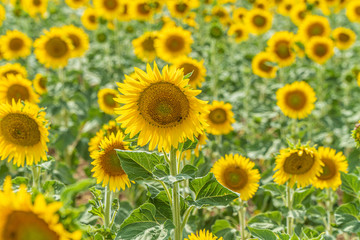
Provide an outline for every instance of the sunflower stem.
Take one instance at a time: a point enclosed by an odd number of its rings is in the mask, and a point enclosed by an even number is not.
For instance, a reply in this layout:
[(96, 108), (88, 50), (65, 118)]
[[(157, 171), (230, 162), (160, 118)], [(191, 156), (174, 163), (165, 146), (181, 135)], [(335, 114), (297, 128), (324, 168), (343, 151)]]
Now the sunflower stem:
[(332, 224), (331, 226), (332, 221), (332, 217), (333, 203), (333, 199), (331, 187), (326, 189), (327, 193), (327, 211), (327, 219), (326, 230), (328, 235), (331, 235), (332, 233)]
[(291, 188), (289, 183), (287, 183), (286, 192), (287, 205), (288, 209), (287, 222), (287, 234), (290, 236), (292, 236), (293, 232), (293, 219), (290, 215), (290, 211), (292, 211), (292, 188)]
[(182, 223), (181, 226), (181, 231), (183, 231), (183, 229), (184, 229), (187, 222), (190, 216), (192, 211), (194, 208), (194, 206), (190, 206), (192, 207), (188, 208), (184, 214), (184, 218)]
[(105, 228), (106, 228), (110, 227), (111, 213), (112, 196), (111, 191), (107, 185), (105, 188), (105, 201), (104, 206), (105, 204), (104, 215), (104, 224)]
[(32, 187), (37, 189), (40, 190), (40, 176), (41, 170), (39, 166), (36, 166), (32, 165), (31, 167), (33, 179), (33, 182)]
[[(179, 182), (175, 182), (172, 191), (172, 208), (173, 222), (175, 226), (175, 233), (174, 240), (182, 240), (181, 218), (180, 213), (180, 203), (179, 186)], [(176, 176), (178, 173), (177, 159), (176, 156), (177, 149), (173, 148), (172, 148), (170, 152), (170, 172), (172, 176)]]
[(246, 235), (245, 231), (246, 227), (246, 217), (245, 219), (246, 212), (246, 208), (244, 203), (245, 202), (240, 199), (239, 198), (240, 205), (239, 214), (240, 230), (241, 235), (241, 239), (244, 240), (246, 239)]

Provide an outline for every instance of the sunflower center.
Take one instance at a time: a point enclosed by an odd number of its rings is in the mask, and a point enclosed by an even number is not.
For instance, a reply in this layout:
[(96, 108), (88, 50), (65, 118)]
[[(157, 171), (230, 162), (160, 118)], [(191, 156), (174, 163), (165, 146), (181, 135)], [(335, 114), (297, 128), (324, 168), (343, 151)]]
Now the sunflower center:
[(116, 134), (119, 130), (117, 126), (114, 126), (108, 129), (107, 130), (107, 136), (111, 136), (109, 135), (114, 134), (116, 135)]
[(17, 145), (26, 146), (32, 146), (40, 142), (41, 136), (38, 125), (36, 121), (30, 117), (24, 114), (18, 113), (10, 113), (1, 120), (0, 125), (1, 133), (4, 135), (5, 139)]
[(274, 67), (270, 66), (267, 64), (268, 60), (262, 60), (261, 62), (260, 60), (259, 67), (260, 69), (265, 72), (270, 72), (273, 68)]
[(257, 8), (264, 9), (265, 9), (265, 5), (261, 3), (257, 5)]
[(292, 4), (287, 4), (285, 7), (285, 9), (289, 12), (292, 8), (293, 7)]
[(7, 77), (7, 75), (12, 74), (16, 75), (21, 73), (17, 72), (19, 71), (14, 70), (10, 70), (3, 73), (4, 78), (5, 77)]
[(46, 89), (47, 82), (47, 78), (46, 77), (42, 77), (41, 79), (40, 77), (39, 84), (39, 85), (42, 89)]
[(55, 37), (48, 40), (45, 45), (45, 49), (46, 51), (51, 57), (56, 58), (60, 58), (67, 54), (68, 50), (69, 50), (67, 45), (65, 41), (58, 37)]
[(94, 23), (96, 23), (96, 17), (94, 15), (90, 15), (88, 18), (89, 22)]
[(209, 119), (214, 123), (217, 124), (221, 124), (227, 121), (227, 115), (225, 110), (221, 108), (217, 108), (213, 110), (212, 110), (209, 115)]
[(295, 152), (285, 159), (284, 167), (284, 171), (287, 173), (295, 175), (303, 174), (308, 172), (312, 167), (314, 163), (314, 157), (304, 151), (302, 155), (300, 157), (298, 153), (299, 152)]
[(289, 43), (288, 41), (278, 41), (280, 42), (276, 43), (275, 47), (275, 51), (278, 56), (283, 59), (289, 58), (291, 54), (290, 52)]
[(215, 13), (215, 17), (216, 16), (221, 19), (222, 17), (223, 19), (226, 15), (224, 12), (219, 10), (220, 11), (216, 11)]
[(244, 170), (237, 166), (230, 166), (232, 167), (228, 167), (224, 172), (224, 180), (227, 187), (232, 190), (239, 190), (243, 188), (246, 184), (248, 182), (248, 178), (246, 173)]
[(117, 144), (113, 146), (112, 145), (111, 150), (106, 151), (106, 152), (101, 158), (101, 165), (103, 168), (105, 173), (111, 176), (120, 176), (125, 174), (125, 173), (121, 166), (119, 157), (117, 155), (115, 149), (119, 149), (123, 150), (125, 149), (123, 145), (121, 144)]
[(188, 5), (185, 3), (180, 3), (175, 5), (176, 11), (182, 13), (186, 12), (187, 8), (188, 10)]
[(340, 38), (338, 39), (342, 42), (348, 42), (350, 39), (349, 35), (344, 33), (340, 33), (338, 38)]
[(326, 55), (328, 51), (328, 49), (327, 45), (323, 44), (319, 43), (321, 44), (317, 44), (314, 49), (315, 54), (320, 57), (322, 57)]
[(244, 18), (244, 13), (243, 15), (242, 13), (238, 15), (238, 18), (241, 20), (245, 19)]
[(12, 102), (12, 98), (13, 99), (17, 102), (18, 100), (22, 100), (24, 101), (29, 99), (29, 94), (28, 89), (24, 86), (16, 84), (15, 84), (13, 85), (12, 85), (8, 88), (7, 95), (8, 102)]
[(71, 41), (73, 46), (74, 46), (75, 49), (79, 48), (80, 44), (81, 46), (81, 42), (79, 38), (79, 37), (73, 34), (69, 34), (68, 37), (69, 37)]
[(360, 16), (360, 6), (359, 6), (355, 8), (355, 11), (356, 15)]
[(167, 39), (165, 44), (168, 49), (172, 52), (176, 52), (180, 51), (184, 48), (185, 44), (185, 42), (183, 38), (179, 36), (173, 35)]
[(311, 25), (308, 30), (308, 33), (310, 37), (315, 36), (319, 36), (323, 35), (323, 34), (325, 30), (325, 29), (323, 25), (319, 23), (315, 23)]
[(151, 9), (150, 10), (150, 6), (146, 3), (142, 3), (142, 4), (137, 5), (137, 9), (139, 13), (143, 15), (147, 15), (149, 14)]
[(306, 102), (306, 96), (303, 92), (299, 90), (295, 90), (295, 91), (288, 92), (285, 97), (285, 99), (286, 105), (295, 110), (299, 110), (303, 108), (305, 106)]
[(41, 4), (41, 0), (33, 0), (33, 5), (36, 6), (40, 6)]
[(322, 160), (324, 164), (323, 169), (322, 167), (323, 171), (321, 174), (318, 178), (322, 180), (327, 180), (333, 178), (336, 174), (337, 170), (335, 165), (333, 161), (330, 159), (322, 159)]
[(192, 72), (192, 74), (189, 78), (190, 81), (188, 82), (191, 82), (197, 79), (199, 73), (199, 69), (195, 66), (193, 64), (187, 63), (185, 63), (179, 66), (180, 70), (182, 67), (184, 70), (184, 75), (186, 75)]
[(154, 43), (154, 39), (155, 38), (149, 37), (145, 39), (141, 44), (144, 50), (151, 52), (153, 52), (155, 50)]
[(22, 39), (18, 38), (14, 38), (10, 40), (9, 44), (9, 48), (13, 51), (18, 51), (22, 49), (24, 45), (24, 41)]
[(31, 212), (19, 211), (13, 211), (7, 218), (4, 226), (2, 238), (8, 240), (30, 240), (34, 239), (39, 240), (58, 240), (59, 236), (52, 230), (51, 230), (46, 222), (35, 214)]
[(261, 27), (265, 26), (266, 22), (266, 21), (265, 17), (264, 17), (260, 15), (255, 15), (253, 18), (253, 22), (257, 27)]
[(236, 38), (241, 38), (243, 35), (243, 31), (239, 29), (235, 31)]
[(116, 0), (104, 0), (103, 5), (104, 3), (104, 7), (108, 10), (113, 10), (117, 8), (118, 4)]
[(159, 127), (173, 127), (179, 124), (183, 121), (188, 117), (190, 108), (188, 99), (186, 95), (175, 85), (171, 83), (167, 82), (160, 82), (152, 84), (141, 93), (138, 103), (140, 113), (149, 124)]
[(307, 11), (301, 11), (298, 13), (298, 17), (303, 20), (304, 18), (305, 20), (306, 12)]
[(114, 98), (117, 96), (111, 93), (108, 93), (104, 95), (104, 101), (106, 105), (110, 107), (115, 107), (116, 105), (116, 101), (115, 103)]

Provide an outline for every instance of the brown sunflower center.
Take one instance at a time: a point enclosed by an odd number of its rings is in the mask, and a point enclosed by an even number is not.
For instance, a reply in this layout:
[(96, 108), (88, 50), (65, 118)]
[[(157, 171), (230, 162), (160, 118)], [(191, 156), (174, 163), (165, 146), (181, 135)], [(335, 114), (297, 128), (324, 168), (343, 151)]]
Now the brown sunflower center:
[(257, 3), (257, 8), (261, 9), (265, 9), (265, 5), (262, 3), (258, 4)]
[(287, 4), (285, 7), (286, 11), (289, 12), (290, 12), (293, 6), (292, 4)]
[(115, 149), (119, 149), (123, 150), (125, 149), (123, 144), (117, 143), (112, 146), (107, 150), (105, 150), (105, 154), (101, 156), (101, 166), (102, 166), (105, 173), (111, 176), (120, 176), (126, 174), (122, 168), (120, 162), (120, 160), (116, 153)]
[(182, 67), (184, 70), (184, 75), (186, 75), (192, 72), (192, 74), (189, 78), (189, 82), (191, 82), (197, 79), (199, 73), (199, 69), (194, 65), (190, 63), (185, 63), (179, 66), (180, 70)]
[(104, 95), (103, 100), (104, 98), (104, 102), (107, 106), (111, 107), (115, 107), (116, 105), (116, 101), (115, 103), (114, 98), (116, 98), (116, 95), (111, 93), (108, 93)]
[(328, 159), (322, 159), (323, 164), (324, 162), (323, 171), (320, 176), (317, 177), (322, 180), (327, 180), (332, 178), (336, 175), (337, 171), (337, 169), (333, 161), (334, 160)]
[(268, 63), (267, 65), (268, 61), (269, 60), (262, 60), (261, 62), (260, 60), (258, 67), (259, 65), (259, 67), (263, 72), (267, 72), (267, 73), (272, 71), (273, 67), (271, 65), (270, 67)]
[(289, 58), (291, 55), (289, 46), (289, 42), (287, 41), (280, 41), (276, 43), (275, 48), (275, 52), (278, 57), (284, 59)]
[(256, 15), (253, 17), (253, 21), (254, 25), (258, 26), (256, 27), (261, 27), (265, 26), (266, 22), (266, 18), (260, 15)]
[(14, 38), (10, 40), (9, 45), (10, 50), (14, 51), (18, 51), (22, 49), (24, 46), (24, 41), (20, 38)]
[(328, 49), (327, 45), (322, 43), (319, 43), (314, 46), (314, 51), (315, 55), (319, 56), (317, 57), (322, 57), (326, 55), (328, 51)]
[(348, 34), (344, 33), (340, 33), (338, 37), (339, 41), (342, 42), (348, 42), (350, 40), (350, 36)]
[(226, 187), (227, 187), (232, 190), (236, 191), (241, 189), (246, 185), (248, 181), (248, 177), (246, 171), (237, 166), (231, 166), (226, 169), (223, 176)]
[(13, 98), (16, 102), (19, 100), (26, 101), (24, 100), (29, 100), (30, 95), (28, 90), (29, 89), (24, 86), (17, 84), (13, 84), (15, 85), (12, 85), (8, 88), (7, 95), (8, 102), (11, 103)]
[(325, 27), (320, 23), (313, 23), (313, 24), (309, 26), (308, 30), (308, 34), (310, 37), (317, 36), (321, 36), (323, 35), (325, 31)]
[(175, 35), (171, 35), (173, 36), (168, 37), (165, 44), (168, 50), (172, 52), (177, 52), (182, 50), (185, 46), (185, 41), (182, 37)]
[(5, 138), (6, 140), (11, 142), (17, 145), (26, 146), (32, 146), (40, 142), (41, 136), (38, 125), (36, 121), (30, 117), (24, 114), (18, 113), (10, 113), (1, 120), (0, 125), (1, 133)]
[(39, 81), (39, 85), (42, 89), (46, 89), (47, 83), (47, 78), (45, 77), (41, 77)]
[(285, 159), (284, 166), (284, 171), (289, 174), (298, 175), (306, 173), (311, 169), (315, 161), (313, 156), (312, 156), (304, 151), (303, 152), (301, 156), (300, 157), (297, 151), (293, 153)]
[(41, 4), (41, 0), (33, 0), (33, 5), (36, 6), (40, 6)]
[(116, 134), (119, 130), (120, 129), (116, 126), (112, 126), (111, 128), (107, 129), (107, 136), (111, 136), (109, 135), (114, 134), (116, 135)]
[(89, 22), (94, 23), (96, 23), (96, 19), (95, 15), (89, 15), (88, 18)]
[(188, 5), (185, 3), (179, 3), (175, 5), (175, 8), (177, 12), (182, 13), (186, 12), (188, 8)]
[(137, 7), (138, 13), (140, 13), (142, 15), (148, 15), (150, 13), (151, 9), (151, 7), (146, 3), (140, 3), (142, 4), (138, 4)]
[(236, 38), (241, 38), (243, 35), (243, 31), (239, 29), (237, 29), (236, 31), (235, 29), (235, 34)]
[(46, 52), (52, 57), (55, 58), (61, 58), (65, 56), (68, 52), (69, 50), (67, 45), (65, 41), (58, 37), (53, 37), (46, 42), (45, 47)]
[(241, 12), (238, 16), (239, 19), (242, 20), (244, 19), (244, 14), (242, 13)]
[(226, 15), (224, 11), (220, 10), (216, 11), (214, 15), (221, 19), (225, 17)]
[(298, 17), (303, 20), (304, 20), (306, 16), (306, 12), (304, 9), (303, 11), (299, 11), (298, 13)]
[(4, 226), (2, 239), (11, 240), (34, 240), (32, 239), (41, 240), (56, 240), (60, 239), (57, 233), (50, 229), (48, 225), (44, 220), (40, 218), (35, 214), (31, 212), (19, 211), (14, 211), (9, 214), (7, 218)]
[(69, 34), (68, 36), (72, 43), (72, 44), (76, 50), (78, 48), (81, 46), (81, 42), (79, 37), (74, 34)]
[(355, 8), (355, 12), (357, 16), (360, 16), (360, 6), (359, 6)]
[(299, 90), (289, 91), (285, 96), (285, 101), (286, 105), (292, 109), (297, 110), (303, 109), (306, 104), (307, 100), (306, 96), (303, 91)]
[(104, 0), (103, 3), (103, 4), (106, 9), (111, 11), (116, 9), (118, 6), (118, 2), (115, 0)]
[(173, 84), (168, 82), (159, 82), (152, 84), (141, 93), (138, 103), (140, 113), (146, 121), (150, 124), (154, 126), (161, 127), (173, 127), (179, 124), (183, 121), (188, 117), (190, 108), (188, 99), (186, 95), (182, 92), (180, 88)]
[(4, 76), (2, 77), (7, 77), (7, 75), (11, 74), (15, 74), (13, 75), (21, 74), (16, 70), (11, 70), (7, 71), (2, 74)]
[(217, 108), (211, 111), (210, 110), (209, 117), (210, 121), (214, 123), (215, 124), (220, 124), (225, 123), (227, 119), (227, 115), (225, 110), (221, 108)]
[(145, 39), (141, 44), (143, 49), (149, 52), (151, 52), (155, 51), (154, 43), (154, 39), (153, 37), (149, 37)]

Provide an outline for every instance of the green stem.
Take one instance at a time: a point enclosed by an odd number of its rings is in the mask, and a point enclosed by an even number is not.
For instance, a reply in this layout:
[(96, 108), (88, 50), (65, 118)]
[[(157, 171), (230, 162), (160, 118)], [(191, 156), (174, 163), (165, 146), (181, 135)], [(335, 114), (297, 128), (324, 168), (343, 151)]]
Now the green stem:
[(35, 188), (39, 190), (40, 190), (40, 176), (41, 170), (39, 166), (36, 166), (35, 165), (31, 166), (31, 167), (33, 178), (33, 185), (32, 183), (33, 188)]
[(110, 226), (111, 212), (112, 196), (111, 191), (107, 185), (105, 188), (105, 204), (104, 217), (104, 224), (105, 228), (111, 227)]
[(330, 235), (332, 234), (332, 224), (331, 226), (332, 220), (332, 215), (333, 205), (332, 190), (329, 188), (326, 189), (327, 193), (327, 198), (328, 196), (327, 203), (327, 226), (326, 224), (327, 230), (326, 228), (328, 235)]
[(165, 183), (164, 182), (159, 180), (159, 181), (162, 185), (164, 189), (169, 200), (170, 207), (172, 207), (172, 198), (170, 193)]
[(293, 219), (290, 215), (290, 211), (292, 210), (292, 190), (288, 182), (286, 189), (286, 195), (288, 211), (287, 222), (287, 234), (290, 236), (292, 236), (293, 232)]
[(240, 199), (239, 198), (240, 205), (239, 214), (240, 230), (241, 235), (241, 239), (244, 240), (246, 239), (246, 231), (245, 233), (246, 225), (246, 208), (244, 203), (245, 202)]
[(184, 229), (187, 222), (190, 216), (192, 211), (194, 208), (194, 206), (190, 206), (192, 207), (188, 208), (184, 214), (184, 218), (182, 223), (181, 226), (181, 231), (183, 231), (183, 229)]
[[(179, 184), (179, 183), (180, 182), (176, 182), (173, 187), (172, 196), (172, 208), (173, 222), (175, 226), (175, 232), (174, 240), (182, 240), (181, 218), (180, 213), (181, 210), (180, 205)], [(176, 176), (178, 173), (176, 154), (177, 150), (173, 147), (170, 152), (170, 172), (172, 176)]]

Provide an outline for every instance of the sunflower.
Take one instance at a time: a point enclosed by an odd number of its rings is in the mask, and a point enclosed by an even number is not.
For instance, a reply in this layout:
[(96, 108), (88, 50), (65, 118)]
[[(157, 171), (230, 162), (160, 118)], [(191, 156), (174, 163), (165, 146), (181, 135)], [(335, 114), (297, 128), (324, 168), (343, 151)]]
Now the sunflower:
[(154, 44), (157, 37), (157, 36), (156, 32), (145, 32), (143, 35), (138, 38), (134, 39), (132, 42), (134, 49), (135, 55), (139, 58), (143, 60), (143, 61), (150, 62), (154, 60), (156, 56), (156, 50)]
[(341, 184), (341, 176), (340, 172), (347, 172), (348, 164), (345, 157), (342, 152), (338, 152), (337, 155), (335, 149), (320, 147), (318, 150), (320, 160), (324, 163), (323, 170), (320, 176), (317, 177), (313, 184), (316, 187), (322, 189), (331, 187), (335, 191)]
[(187, 86), (189, 79), (184, 79), (183, 71), (175, 68), (169, 69), (167, 65), (163, 69), (161, 74), (155, 62), (153, 71), (148, 64), (146, 73), (136, 67), (135, 70), (138, 80), (132, 79), (128, 77), (126, 83), (118, 83), (119, 89), (121, 95), (115, 100), (123, 105), (115, 112), (120, 115), (116, 120), (126, 129), (125, 134), (130, 133), (130, 139), (140, 132), (138, 139), (138, 145), (143, 146), (149, 142), (149, 149), (152, 150), (157, 146), (159, 151), (164, 150), (169, 152), (172, 146), (177, 148), (179, 143), (187, 139), (194, 141), (194, 135), (203, 133), (203, 128), (207, 126), (204, 117), (206, 113), (206, 102), (197, 99), (196, 95), (200, 94), (201, 90), (192, 90)]
[(194, 28), (199, 29), (199, 25), (196, 20), (196, 14), (195, 12), (191, 12), (183, 19), (183, 23), (189, 26)]
[(222, 237), (218, 238), (210, 232), (205, 230), (201, 230), (197, 232), (195, 233), (197, 234), (191, 233), (193, 234), (187, 236), (189, 237), (184, 239), (186, 240), (223, 240), (223, 238)]
[(253, 197), (259, 187), (260, 175), (258, 170), (254, 169), (255, 163), (244, 157), (238, 154), (233, 155), (226, 155), (214, 163), (214, 164), (211, 170), (219, 183), (225, 187), (231, 190), (240, 194), (240, 200), (246, 201)]
[(42, 75), (43, 74), (36, 74), (36, 75), (33, 81), (33, 85), (36, 92), (41, 95), (46, 93), (47, 91), (47, 77)]
[(242, 42), (247, 40), (249, 36), (249, 33), (246, 26), (242, 23), (235, 23), (231, 25), (228, 31), (228, 35), (231, 36), (235, 36), (235, 41), (238, 43)]
[(88, 4), (89, 0), (65, 0), (65, 3), (70, 7), (73, 9), (77, 9), (85, 6)]
[(212, 105), (208, 105), (208, 109), (209, 113), (205, 115), (206, 119), (206, 120), (209, 125), (207, 129), (208, 133), (215, 135), (221, 135), (230, 133), (233, 129), (234, 128), (230, 125), (235, 122), (235, 119), (233, 118), (234, 114), (231, 110), (233, 106), (229, 103), (225, 104), (222, 100), (221, 102), (215, 101), (213, 101)]
[(29, 80), (24, 78), (20, 75), (18, 75), (8, 74), (6, 78), (2, 78), (0, 81), (0, 103), (7, 103), (11, 104), (12, 101), (15, 100), (15, 102), (22, 101), (26, 101), (34, 104), (39, 102), (39, 95), (36, 94), (32, 88), (32, 82)]
[(167, 6), (170, 12), (171, 16), (178, 18), (184, 18), (189, 14), (191, 10), (198, 7), (199, 5), (199, 1), (197, 0), (176, 0), (174, 1), (167, 1)]
[(23, 57), (27, 57), (31, 52), (31, 46), (32, 42), (30, 38), (25, 34), (21, 32), (16, 30), (11, 30), (13, 31), (8, 30), (5, 35), (3, 35), (0, 39), (0, 46), (2, 54), (4, 59), (9, 60), (15, 59)]
[[(200, 151), (202, 150), (202, 146), (206, 144), (206, 142), (208, 139), (205, 132), (202, 134), (200, 134), (196, 136), (198, 142), (194, 150), (194, 153), (196, 157), (199, 157)], [(190, 160), (192, 155), (192, 151), (190, 150), (186, 150), (184, 153), (186, 159)]]
[(131, 3), (131, 8), (129, 8), (130, 12), (130, 16), (131, 15), (133, 19), (145, 21), (151, 20), (151, 19), (155, 12), (153, 8), (151, 6), (148, 0), (133, 0)]
[(99, 23), (98, 19), (98, 15), (97, 11), (93, 8), (87, 8), (83, 13), (83, 14), (81, 17), (81, 21), (84, 27), (89, 30), (96, 30), (98, 27)]
[(235, 23), (244, 23), (245, 17), (248, 11), (246, 8), (240, 7), (241, 8), (237, 8), (233, 11), (232, 16), (232, 18)]
[(346, 15), (351, 22), (360, 22), (360, 2), (358, 1), (353, 1), (349, 2), (346, 8)]
[(280, 108), (284, 115), (296, 119), (301, 119), (307, 117), (311, 113), (314, 108), (314, 104), (316, 100), (315, 93), (310, 85), (303, 81), (297, 81), (291, 84), (287, 84), (276, 92), (277, 104)]
[(304, 43), (302, 37), (298, 34), (296, 34), (294, 38), (294, 43), (296, 44), (293, 44), (294, 50), (296, 53), (298, 57), (303, 58), (305, 55), (305, 50)]
[(48, 0), (21, 0), (21, 4), (24, 11), (28, 13), (33, 18), (38, 16), (39, 15), (42, 17), (44, 17), (46, 12), (47, 12), (48, 2)]
[(53, 28), (49, 31), (45, 31), (45, 35), (43, 35), (35, 41), (34, 45), (35, 49), (34, 52), (39, 62), (43, 64), (48, 68), (50, 67), (55, 68), (65, 67), (68, 63), (68, 59), (71, 57), (71, 53), (73, 49), (73, 46), (70, 39), (65, 36), (63, 30), (57, 28)]
[(306, 146), (300, 146), (295, 149), (289, 148), (280, 150), (280, 154), (276, 158), (276, 165), (273, 171), (276, 171), (273, 176), (274, 180), (277, 184), (282, 185), (288, 181), (291, 188), (296, 182), (299, 187), (305, 187), (313, 183), (316, 179), (322, 172), (322, 168), (323, 164), (316, 149), (312, 147)]
[(115, 101), (116, 96), (117, 98), (118, 92), (115, 90), (106, 88), (104, 89), (99, 90), (98, 95), (98, 103), (101, 110), (110, 115), (115, 114), (115, 108), (119, 108), (119, 104)]
[(61, 29), (67, 38), (69, 38), (71, 41), (73, 48), (71, 52), (71, 57), (81, 57), (88, 50), (89, 46), (89, 38), (87, 34), (85, 33), (83, 29), (76, 27), (73, 25), (69, 25), (67, 26), (63, 26)]
[(180, 57), (189, 54), (191, 51), (191, 45), (193, 42), (190, 32), (180, 27), (164, 27), (159, 33), (158, 37), (155, 41), (155, 46), (158, 56), (162, 59), (166, 61), (171, 62)]
[[(360, 121), (358, 121), (355, 125), (355, 127), (352, 132), (352, 137), (354, 140), (356, 144), (356, 147), (359, 148), (360, 146)], [(357, 79), (358, 86), (360, 86), (360, 74), (359, 72)]]
[(269, 12), (264, 10), (258, 9), (252, 9), (246, 13), (245, 24), (249, 27), (249, 31), (254, 34), (259, 35), (264, 33), (271, 29), (272, 25), (272, 14)]
[(307, 41), (311, 38), (315, 36), (329, 37), (331, 30), (329, 22), (327, 18), (322, 16), (310, 15), (311, 16), (307, 16), (303, 22), (299, 27), (299, 33), (305, 41)]
[(211, 13), (212, 17), (219, 19), (220, 22), (224, 24), (227, 23), (230, 18), (229, 14), (225, 8), (221, 6), (217, 5), (213, 7)]
[(26, 159), (26, 164), (29, 165), (38, 164), (42, 158), (45, 162), (47, 158), (46, 152), (47, 150), (46, 142), (48, 142), (48, 123), (45, 119), (45, 112), (36, 105), (27, 102), (23, 103), (13, 101), (12, 104), (2, 103), (0, 105), (0, 159), (11, 161), (18, 166), (24, 166)]
[(130, 181), (127, 175), (121, 166), (120, 161), (116, 153), (116, 149), (125, 150), (129, 150), (129, 143), (124, 141), (124, 137), (122, 133), (118, 132), (117, 134), (112, 134), (108, 137), (103, 138), (100, 143), (100, 151), (93, 152), (92, 157), (95, 160), (91, 163), (95, 167), (90, 171), (94, 172), (93, 177), (97, 178), (97, 183), (98, 185), (101, 181), (104, 188), (107, 184), (110, 190), (114, 191), (122, 189), (123, 191), (126, 187), (130, 187)]
[(1, 27), (3, 22), (6, 18), (6, 13), (5, 9), (1, 4), (0, 6), (0, 25)]
[(295, 62), (296, 56), (295, 52), (291, 49), (293, 48), (295, 35), (293, 33), (285, 31), (275, 33), (268, 41), (267, 44), (268, 45), (267, 52), (271, 53), (273, 55), (274, 59), (279, 65), (280, 67), (284, 67), (289, 66)]
[(267, 0), (256, 0), (253, 4), (253, 8), (256, 8), (264, 10), (269, 10), (272, 6), (273, 5), (271, 1)]
[(99, 15), (100, 16), (108, 20), (113, 20), (117, 18), (122, 9), (122, 6), (120, 0), (93, 0), (94, 8), (95, 8)]
[(340, 27), (333, 30), (332, 35), (334, 38), (336, 47), (342, 50), (345, 50), (351, 47), (354, 43), (356, 39), (356, 34), (350, 29), (342, 27)]
[(304, 3), (301, 3), (294, 5), (290, 13), (290, 17), (292, 21), (295, 25), (299, 26), (302, 24), (306, 17), (309, 13), (309, 12), (307, 9), (307, 5)]
[(118, 13), (117, 20), (122, 21), (127, 21), (131, 20), (131, 16), (130, 13), (132, 12), (128, 10), (131, 9), (132, 5), (126, 2), (121, 2), (121, 11)]
[(63, 226), (59, 221), (59, 217), (56, 213), (62, 206), (62, 202), (57, 202), (47, 203), (44, 196), (40, 193), (37, 194), (32, 204), (32, 195), (28, 193), (25, 184), (20, 185), (19, 191), (14, 192), (12, 189), (11, 179), (9, 175), (5, 179), (2, 192), (0, 190), (0, 239), (3, 240), (24, 239), (51, 240), (59, 239), (64, 240), (80, 240), (82, 235), (80, 231), (76, 231), (72, 233), (66, 231)]
[(18, 63), (13, 63), (15, 64), (9, 63), (6, 64), (1, 66), (0, 67), (0, 79), (3, 77), (7, 77), (9, 74), (20, 75), (24, 78), (28, 77), (27, 76), (27, 72), (25, 68)]
[(285, 16), (290, 16), (291, 12), (295, 5), (298, 5), (292, 0), (286, 0), (282, 1), (279, 5), (277, 9), (278, 13)]
[(252, 63), (252, 69), (254, 74), (263, 78), (274, 78), (276, 77), (276, 73), (278, 68), (268, 63), (274, 62), (274, 58), (273, 55), (267, 52), (260, 52), (253, 58)]
[(196, 89), (197, 87), (201, 87), (203, 81), (204, 83), (206, 74), (206, 69), (204, 66), (204, 60), (198, 61), (189, 57), (183, 57), (178, 58), (174, 61), (174, 65), (172, 65), (178, 69), (183, 69), (184, 75), (186, 75), (190, 73), (192, 73), (190, 77), (189, 78), (189, 84), (192, 88)]
[(310, 39), (310, 40), (305, 46), (305, 50), (308, 57), (319, 64), (324, 64), (327, 60), (331, 58), (334, 53), (334, 43), (330, 38), (326, 37), (314, 37)]

